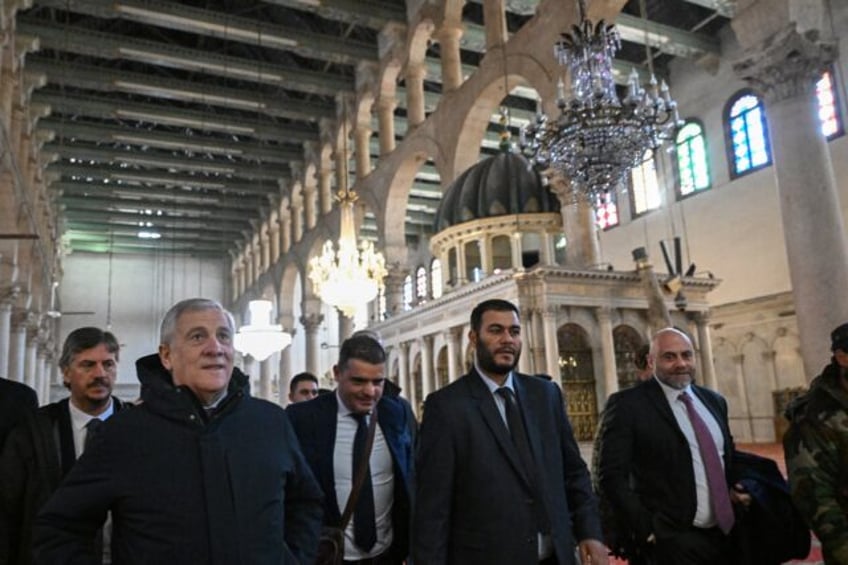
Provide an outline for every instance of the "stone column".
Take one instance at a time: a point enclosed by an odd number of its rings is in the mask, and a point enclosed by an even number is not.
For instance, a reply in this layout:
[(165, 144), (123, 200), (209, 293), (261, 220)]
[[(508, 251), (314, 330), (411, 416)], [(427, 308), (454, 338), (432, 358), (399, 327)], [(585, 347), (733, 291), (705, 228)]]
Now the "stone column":
[(450, 22), (442, 25), (435, 35), (436, 38), (440, 45), (440, 52), (443, 94), (446, 94), (455, 90), (461, 86), (463, 79), (460, 55), (460, 39), (464, 33), (461, 24)]
[(354, 325), (353, 322), (353, 318), (349, 317), (345, 315), (341, 312), (337, 310), (338, 316), (339, 338), (339, 344), (343, 343), (353, 332)]
[(44, 343), (38, 348), (37, 359), (37, 371), (36, 380), (38, 396), (40, 400), (40, 404), (45, 404), (50, 402), (49, 396), (50, 384), (49, 364), (50, 350), (49, 343)]
[[(279, 355), (279, 379), (278, 402), (282, 407), (288, 403), (288, 393), (290, 380), (293, 375), (292, 373), (291, 346), (288, 346), (281, 351)], [(286, 329), (286, 322), (284, 322), (281, 315), (281, 319), (277, 321)], [(295, 330), (285, 330), (291, 333), (293, 339), (295, 334)]]
[(22, 312), (13, 314), (10, 343), (9, 358), (9, 365), (7, 378), (19, 382), (24, 382), (24, 373), (26, 349), (26, 313)]
[(409, 273), (408, 269), (402, 268), (398, 265), (393, 265), (384, 280), (386, 303), (386, 311), (389, 316), (393, 316), (403, 312), (403, 284), (406, 277)]
[(435, 379), (433, 363), (433, 337), (429, 335), (425, 335), (419, 339), (419, 343), (421, 350), (421, 360), (422, 400), (426, 399), (427, 395), (435, 390)]
[(271, 357), (267, 358), (260, 363), (260, 397), (266, 400), (273, 401), (272, 384), (272, 366), (273, 354)]
[(411, 131), (422, 123), (425, 118), (425, 107), (423, 86), (425, 73), (425, 67), (420, 63), (408, 64), (406, 71), (407, 114), (408, 122), (408, 130)]
[(274, 263), (280, 259), (280, 236), (279, 232), (280, 228), (278, 220), (272, 220), (269, 229), (269, 231), (271, 262)]
[(447, 345), (447, 357), (448, 381), (453, 382), (461, 376), (462, 370), (460, 367), (460, 351), (461, 347), (460, 336), (460, 328), (448, 328), (444, 333), (445, 340)]
[(523, 269), (522, 244), (522, 236), (520, 232), (516, 232), (510, 239), (512, 257), (511, 258), (512, 267), (515, 271), (519, 271)]
[(379, 135), (380, 156), (384, 156), (390, 153), (394, 150), (396, 145), (395, 141), (394, 112), (397, 103), (393, 97), (381, 96), (377, 103)]
[(0, 375), (5, 376), (9, 374), (10, 349), (11, 331), (11, 324), (12, 304), (8, 301), (0, 303)]
[(331, 212), (333, 204), (332, 189), (332, 171), (327, 168), (323, 168), (318, 172), (319, 194), (320, 208), (322, 214), (327, 214)]
[(314, 228), (317, 222), (316, 195), (315, 196), (316, 187), (312, 186), (303, 186), (303, 201), (305, 222), (307, 230)]
[(557, 335), (557, 307), (553, 306), (548, 306), (541, 312), (542, 320), (545, 363), (544, 373), (556, 378), (556, 382), (559, 382), (559, 355)]
[(607, 307), (599, 307), (595, 309), (595, 313), (599, 326), (599, 333), (603, 362), (604, 393), (606, 398), (607, 397), (618, 390), (618, 382), (617, 369), (615, 357), (615, 350), (611, 317), (611, 309)]
[(320, 348), (318, 334), (318, 330), (323, 320), (323, 314), (311, 313), (301, 316), (300, 321), (304, 328), (306, 340), (306, 371), (319, 376), (320, 352)]
[(414, 409), (417, 406), (412, 402), (414, 399), (414, 387), (409, 378), (409, 361), (408, 357), (409, 345), (406, 341), (399, 343), (397, 348), (398, 352), (398, 361), (399, 375), (398, 379), (403, 393), (406, 398), (412, 405)]
[(567, 202), (561, 208), (561, 213), (563, 220), (563, 227), (566, 240), (565, 266), (572, 268), (585, 268), (598, 265), (600, 261), (600, 249), (593, 207), (588, 202), (582, 201), (572, 204), (561, 196), (561, 192), (557, 192), (562, 202)]
[(705, 386), (714, 390), (718, 390), (718, 386), (713, 359), (711, 337), (709, 327), (710, 311), (695, 313), (695, 319), (697, 330), (700, 360), (701, 364), (701, 371), (703, 375), (703, 381)]
[(523, 373), (530, 374), (535, 372), (533, 365), (533, 347), (532, 345), (536, 338), (533, 323), (534, 313), (531, 308), (520, 308), (520, 317), (522, 321), (522, 353), (519, 359), (518, 366), (518, 370)]
[(26, 340), (24, 366), (24, 383), (37, 391), (37, 385), (36, 383), (38, 359), (37, 355), (38, 351), (38, 330), (30, 327), (26, 333)]
[(780, 203), (786, 248), (803, 360), (807, 379), (811, 380), (830, 356), (829, 332), (848, 318), (848, 302), (834, 299), (832, 289), (848, 287), (848, 248), (833, 168), (827, 143), (820, 130), (815, 85), (822, 72), (837, 56), (837, 46), (825, 24), (829, 19), (826, 2), (806, 2), (803, 10), (790, 0), (749, 0), (731, 23), (741, 44), (749, 55), (733, 67), (735, 72), (764, 95), (775, 174)]
[(360, 180), (367, 176), (371, 170), (370, 147), (370, 139), (372, 131), (365, 123), (359, 123), (354, 132), (356, 179)]

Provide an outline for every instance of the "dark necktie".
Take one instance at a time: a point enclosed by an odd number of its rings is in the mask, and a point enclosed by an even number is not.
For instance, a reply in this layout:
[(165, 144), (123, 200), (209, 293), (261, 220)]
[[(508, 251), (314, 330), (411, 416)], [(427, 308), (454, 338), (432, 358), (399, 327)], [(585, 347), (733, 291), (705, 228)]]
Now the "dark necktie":
[(696, 438), (704, 465), (710, 493), (710, 498), (719, 528), (726, 534), (732, 529), (735, 519), (724, 472), (715, 442), (706, 424), (695, 409), (691, 396), (684, 391), (678, 398), (685, 404)]
[(84, 439), (83, 446), (83, 452), (87, 451), (93, 439), (97, 434), (100, 427), (104, 422), (98, 418), (92, 418), (86, 425), (86, 435)]
[(536, 467), (520, 408), (513, 390), (507, 387), (500, 387), (495, 391), (504, 399), (506, 420), (513, 442), (518, 452), (533, 492), (536, 503), (534, 505), (537, 518), (537, 525), (540, 532), (547, 533), (549, 529), (545, 512), (541, 504), (541, 499), (538, 492), (539, 487), (536, 476)]
[[(354, 541), (357, 546), (367, 552), (371, 550), (375, 544), (377, 538), (376, 533), (375, 510), (370, 464), (365, 467), (365, 474), (353, 516)], [(358, 425), (354, 440), (353, 457), (352, 488), (355, 481), (360, 463), (365, 454), (368, 431), (367, 414), (351, 414), (357, 421)]]

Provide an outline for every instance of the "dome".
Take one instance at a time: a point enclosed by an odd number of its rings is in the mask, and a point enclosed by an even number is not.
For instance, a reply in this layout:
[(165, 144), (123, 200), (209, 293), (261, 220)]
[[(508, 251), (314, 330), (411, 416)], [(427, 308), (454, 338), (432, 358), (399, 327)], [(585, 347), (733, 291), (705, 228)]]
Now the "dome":
[(436, 215), (434, 226), (436, 233), (452, 226), (480, 218), (527, 213), (556, 212), (560, 211), (560, 204), (557, 198), (544, 184), (540, 175), (523, 156), (506, 151), (484, 160), (466, 170), (445, 191)]

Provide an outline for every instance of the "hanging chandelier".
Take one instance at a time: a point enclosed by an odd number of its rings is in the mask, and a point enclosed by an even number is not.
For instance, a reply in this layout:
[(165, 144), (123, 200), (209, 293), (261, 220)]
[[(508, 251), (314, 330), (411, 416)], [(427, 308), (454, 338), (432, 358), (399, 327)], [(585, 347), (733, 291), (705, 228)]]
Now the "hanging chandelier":
[(326, 303), (336, 308), (347, 317), (353, 317), (358, 309), (377, 297), (387, 272), (383, 255), (375, 250), (372, 242), (364, 241), (358, 246), (355, 234), (354, 205), (359, 196), (348, 185), (347, 160), (347, 135), (345, 118), (343, 122), (342, 157), (339, 161), (344, 170), (340, 177), (343, 184), (335, 198), (339, 204), (340, 212), (340, 234), (337, 251), (332, 241), (326, 241), (319, 256), (313, 257), (309, 263), (310, 270), (309, 277), (312, 282), (314, 291)]
[(641, 86), (635, 67), (628, 78), (625, 97), (620, 98), (616, 90), (613, 72), (613, 58), (621, 44), (620, 35), (614, 25), (608, 25), (602, 20), (595, 25), (586, 18), (585, 0), (577, 0), (579, 22), (555, 44), (554, 53), (557, 60), (567, 73), (567, 82), (560, 79), (557, 86), (557, 105), (560, 115), (550, 120), (539, 108), (535, 121), (521, 131), (520, 145), (524, 153), (538, 168), (555, 170), (570, 181), (570, 202), (586, 200), (593, 205), (625, 179), (630, 170), (642, 162), (647, 152), (674, 138), (676, 128), (681, 125), (675, 101), (671, 99), (668, 87), (664, 81), (659, 86), (653, 72), (652, 57), (648, 46), (650, 81), (646, 89)]
[(291, 335), (283, 330), (281, 325), (274, 325), (269, 323), (271, 311), (273, 306), (270, 300), (251, 300), (248, 305), (250, 313), (250, 324), (243, 325), (234, 336), (234, 348), (243, 354), (251, 356), (257, 361), (263, 361), (276, 351), (281, 351), (291, 344), (292, 340)]

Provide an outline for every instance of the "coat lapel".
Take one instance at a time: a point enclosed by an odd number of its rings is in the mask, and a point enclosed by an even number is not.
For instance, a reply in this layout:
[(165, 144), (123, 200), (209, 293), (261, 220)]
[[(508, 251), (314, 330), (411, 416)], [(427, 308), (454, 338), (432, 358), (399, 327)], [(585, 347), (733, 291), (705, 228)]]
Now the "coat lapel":
[(540, 393), (543, 389), (539, 386), (532, 390), (525, 384), (528, 377), (514, 373), (513, 378), (513, 384), (523, 416), (526, 430), (537, 469), (544, 469), (544, 462), (542, 456), (542, 438), (540, 433), (541, 427), (539, 420), (546, 400)]
[(523, 482), (529, 486), (528, 478), (523, 468), (517, 451), (507, 428), (498, 410), (491, 393), (482, 380), (481, 376), (474, 370), (468, 376), (468, 382), (472, 399), (480, 412), (483, 420), (494, 436), (497, 443), (509, 462), (520, 476)]

